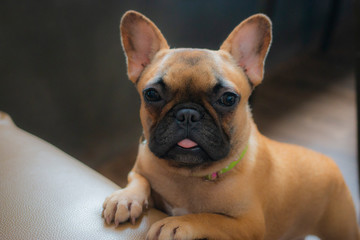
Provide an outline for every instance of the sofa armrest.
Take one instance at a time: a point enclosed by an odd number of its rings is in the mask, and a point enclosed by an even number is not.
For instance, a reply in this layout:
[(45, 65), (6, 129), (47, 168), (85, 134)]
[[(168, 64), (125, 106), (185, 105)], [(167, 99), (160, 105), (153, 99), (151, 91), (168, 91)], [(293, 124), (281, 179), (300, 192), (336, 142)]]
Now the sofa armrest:
[(0, 112), (0, 239), (143, 239), (150, 225), (154, 222), (166, 216), (153, 208), (149, 210), (133, 225), (126, 223), (117, 228), (105, 224), (101, 216), (102, 204), (106, 196), (107, 196), (119, 187), (101, 175), (48, 143), (20, 129), (14, 125), (11, 119), (7, 114)]

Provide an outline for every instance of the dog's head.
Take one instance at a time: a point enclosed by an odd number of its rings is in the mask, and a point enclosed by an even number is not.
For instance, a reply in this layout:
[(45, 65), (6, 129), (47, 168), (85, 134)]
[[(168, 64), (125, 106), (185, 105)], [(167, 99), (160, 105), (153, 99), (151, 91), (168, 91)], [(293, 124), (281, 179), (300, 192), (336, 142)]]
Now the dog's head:
[(254, 87), (262, 81), (263, 75), (264, 63), (271, 41), (271, 22), (267, 17), (261, 14), (254, 15), (240, 23), (227, 38), (218, 51), (202, 49), (170, 49), (165, 39), (158, 28), (146, 17), (136, 11), (128, 11), (122, 18), (120, 26), (122, 43), (127, 58), (128, 74), (130, 79), (136, 86), (141, 98), (141, 108), (140, 112), (145, 138), (152, 153), (159, 158), (168, 160), (170, 164), (179, 167), (185, 167), (206, 166), (232, 155), (245, 145), (249, 136), (250, 126), (250, 114), (247, 101)]

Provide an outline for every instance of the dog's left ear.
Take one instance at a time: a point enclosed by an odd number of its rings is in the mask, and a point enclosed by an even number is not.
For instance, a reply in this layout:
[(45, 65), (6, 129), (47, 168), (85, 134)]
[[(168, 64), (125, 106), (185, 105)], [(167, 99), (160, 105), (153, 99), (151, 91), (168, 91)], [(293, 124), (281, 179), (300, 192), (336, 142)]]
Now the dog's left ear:
[(239, 24), (231, 33), (221, 46), (220, 49), (230, 53), (238, 65), (242, 68), (249, 78), (254, 87), (261, 83), (264, 73), (264, 62), (270, 46), (272, 37), (272, 27), (271, 20), (266, 16), (262, 14), (257, 14), (248, 18)]

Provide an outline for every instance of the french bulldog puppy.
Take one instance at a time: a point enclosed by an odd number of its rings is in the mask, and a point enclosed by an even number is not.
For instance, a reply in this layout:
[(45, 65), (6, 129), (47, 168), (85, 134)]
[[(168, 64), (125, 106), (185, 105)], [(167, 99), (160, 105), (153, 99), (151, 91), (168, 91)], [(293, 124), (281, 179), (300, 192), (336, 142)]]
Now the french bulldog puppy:
[(140, 114), (143, 132), (135, 165), (129, 174), (127, 187), (111, 194), (103, 204), (103, 216), (108, 224), (114, 222), (116, 226), (125, 221), (135, 221), (148, 206), (158, 208), (171, 216), (152, 224), (146, 239), (259, 239), (274, 240), (297, 239), (312, 234), (326, 240), (351, 240), (360, 239), (354, 207), (350, 193), (338, 168), (332, 160), (325, 156), (302, 147), (273, 141), (262, 135), (254, 124), (248, 104), (248, 100), (254, 88), (261, 83), (264, 73), (264, 62), (270, 46), (272, 37), (271, 21), (265, 15), (256, 14), (243, 21), (235, 28), (217, 51), (202, 49), (171, 49), (158, 28), (146, 17), (136, 11), (127, 11), (122, 19), (120, 26), (122, 44), (126, 55), (129, 79), (135, 84), (141, 99)]

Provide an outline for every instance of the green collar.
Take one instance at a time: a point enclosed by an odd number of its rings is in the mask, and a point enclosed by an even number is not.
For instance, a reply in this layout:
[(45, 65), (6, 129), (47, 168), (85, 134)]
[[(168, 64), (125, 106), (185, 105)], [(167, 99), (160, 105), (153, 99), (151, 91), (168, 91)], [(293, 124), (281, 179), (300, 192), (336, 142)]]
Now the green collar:
[(207, 180), (212, 181), (218, 178), (220, 175), (225, 173), (229, 171), (235, 167), (242, 159), (246, 153), (248, 148), (248, 146), (247, 144), (244, 150), (243, 150), (238, 159), (232, 162), (226, 167), (220, 170), (221, 171), (214, 172), (205, 176), (204, 179)]

